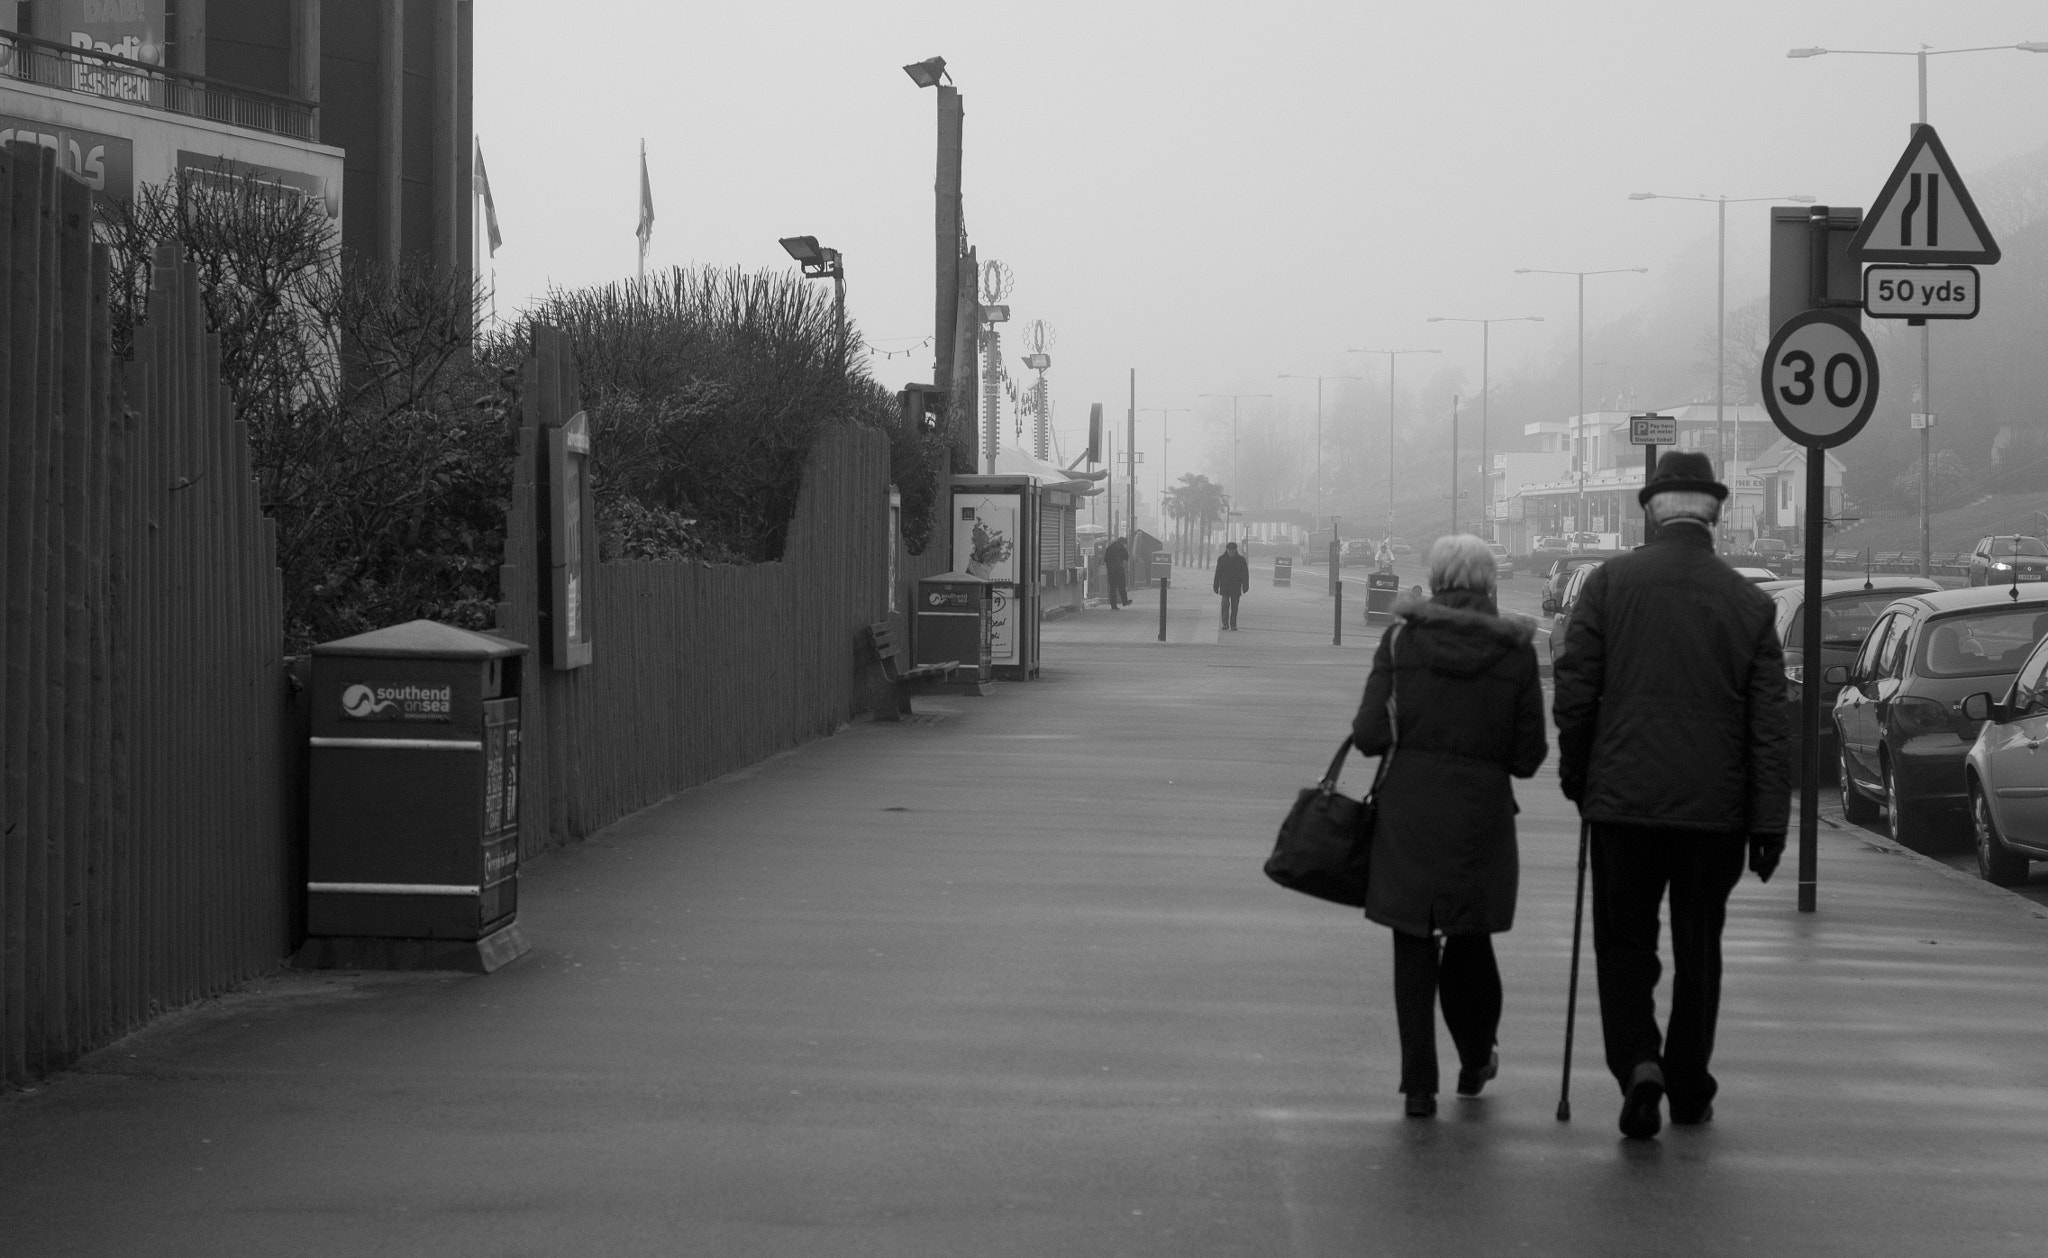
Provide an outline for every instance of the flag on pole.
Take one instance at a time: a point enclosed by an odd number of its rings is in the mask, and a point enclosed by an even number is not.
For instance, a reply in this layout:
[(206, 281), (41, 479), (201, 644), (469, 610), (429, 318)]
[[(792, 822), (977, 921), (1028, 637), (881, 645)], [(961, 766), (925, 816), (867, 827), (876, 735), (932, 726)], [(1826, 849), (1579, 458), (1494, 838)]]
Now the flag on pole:
[(647, 167), (645, 144), (643, 137), (640, 153), (640, 195), (639, 220), (636, 233), (639, 243), (640, 276), (644, 279), (645, 264), (655, 216)]
[(502, 238), (479, 140), (475, 146), (473, 180), (482, 205), (489, 252), (492, 257), (502, 244)]

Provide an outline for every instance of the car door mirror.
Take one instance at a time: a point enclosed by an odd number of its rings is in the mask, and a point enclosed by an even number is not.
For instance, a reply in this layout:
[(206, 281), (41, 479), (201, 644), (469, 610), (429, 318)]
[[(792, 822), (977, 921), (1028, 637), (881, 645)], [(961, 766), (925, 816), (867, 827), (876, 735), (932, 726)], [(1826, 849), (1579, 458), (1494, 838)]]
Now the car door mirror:
[(1556, 600), (1546, 595), (1542, 601), (1542, 610), (1544, 614), (1549, 615), (1555, 614), (1557, 607)]
[(1967, 721), (1984, 721), (1997, 719), (1996, 705), (1988, 692), (1978, 692), (1966, 696), (1959, 704), (1960, 713)]
[(1844, 665), (1837, 664), (1828, 666), (1823, 672), (1822, 679), (1825, 684), (1837, 686), (1846, 685), (1849, 680), (1848, 668)]

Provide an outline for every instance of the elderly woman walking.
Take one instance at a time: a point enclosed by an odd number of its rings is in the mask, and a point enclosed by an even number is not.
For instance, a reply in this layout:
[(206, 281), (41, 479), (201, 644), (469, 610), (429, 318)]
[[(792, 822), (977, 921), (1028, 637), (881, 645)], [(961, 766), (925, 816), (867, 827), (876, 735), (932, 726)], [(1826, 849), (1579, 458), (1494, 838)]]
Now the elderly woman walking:
[(1409, 1117), (1433, 1116), (1439, 1083), (1435, 1008), (1439, 1000), (1460, 1060), (1458, 1094), (1475, 1096), (1498, 1071), (1496, 1038), (1503, 993), (1490, 936), (1512, 928), (1519, 874), (1511, 777), (1529, 778), (1546, 758), (1545, 722), (1530, 624), (1501, 617), (1496, 606), (1496, 560), (1484, 540), (1464, 534), (1440, 538), (1429, 553), (1431, 598), (1397, 603), (1395, 623), (1381, 640), (1353, 727), (1356, 748), (1365, 755), (1392, 754), (1380, 791), (1365, 916), (1393, 930), (1395, 1000), (1402, 1052), (1401, 1088)]

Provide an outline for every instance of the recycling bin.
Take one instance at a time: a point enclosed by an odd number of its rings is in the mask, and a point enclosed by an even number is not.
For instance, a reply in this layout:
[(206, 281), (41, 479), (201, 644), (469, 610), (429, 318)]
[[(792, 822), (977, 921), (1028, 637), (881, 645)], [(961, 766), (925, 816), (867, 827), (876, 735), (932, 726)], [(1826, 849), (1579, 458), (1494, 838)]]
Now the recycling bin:
[(1400, 579), (1397, 573), (1387, 571), (1367, 574), (1367, 602), (1365, 615), (1367, 620), (1390, 619), (1400, 591)]
[(974, 681), (987, 682), (994, 676), (991, 639), (994, 584), (968, 572), (953, 572), (919, 581), (916, 619), (914, 663), (919, 665), (958, 662), (964, 672), (972, 670)]
[(1273, 585), (1278, 586), (1291, 586), (1291, 581), (1293, 561), (1291, 557), (1285, 556), (1276, 556), (1273, 563)]
[(1149, 574), (1151, 582), (1170, 582), (1173, 569), (1172, 557), (1166, 552), (1152, 554), (1150, 561), (1150, 570)]
[(521, 668), (524, 644), (423, 619), (312, 647), (307, 935), (352, 940), (478, 941), (512, 927), (517, 910)]

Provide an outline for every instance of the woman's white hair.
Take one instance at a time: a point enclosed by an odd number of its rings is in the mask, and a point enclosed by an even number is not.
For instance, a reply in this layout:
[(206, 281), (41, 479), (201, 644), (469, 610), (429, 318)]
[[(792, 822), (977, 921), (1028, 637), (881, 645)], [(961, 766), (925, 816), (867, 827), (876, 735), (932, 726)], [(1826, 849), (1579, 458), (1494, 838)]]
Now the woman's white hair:
[(1717, 523), (1721, 510), (1721, 501), (1711, 493), (1673, 490), (1652, 494), (1647, 503), (1648, 515), (1659, 525), (1678, 519), (1691, 519), (1710, 525)]
[(1488, 595), (1496, 593), (1497, 569), (1495, 557), (1488, 544), (1477, 536), (1467, 533), (1441, 536), (1432, 546), (1429, 557), (1430, 586), (1433, 592), (1462, 589)]

